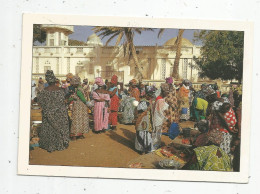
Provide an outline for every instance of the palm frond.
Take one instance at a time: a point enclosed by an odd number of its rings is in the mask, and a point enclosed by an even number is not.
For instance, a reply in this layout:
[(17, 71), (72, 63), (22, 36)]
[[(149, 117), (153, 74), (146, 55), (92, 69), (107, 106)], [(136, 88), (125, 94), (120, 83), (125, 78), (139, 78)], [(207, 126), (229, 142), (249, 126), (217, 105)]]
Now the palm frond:
[(161, 38), (162, 34), (164, 33), (165, 29), (160, 29), (158, 33), (158, 36), (156, 37)]

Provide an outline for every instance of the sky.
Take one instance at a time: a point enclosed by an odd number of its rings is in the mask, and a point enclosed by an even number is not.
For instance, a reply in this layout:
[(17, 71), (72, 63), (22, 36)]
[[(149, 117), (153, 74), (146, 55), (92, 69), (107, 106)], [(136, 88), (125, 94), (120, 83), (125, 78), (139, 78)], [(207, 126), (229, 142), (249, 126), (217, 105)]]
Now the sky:
[[(143, 31), (141, 35), (137, 34), (135, 34), (134, 40), (134, 44), (137, 46), (153, 46), (157, 44), (158, 46), (162, 45), (168, 40), (177, 36), (178, 34), (178, 29), (166, 29), (160, 38), (157, 37), (159, 30), (160, 29), (154, 29), (154, 31)], [(91, 26), (74, 26), (74, 33), (68, 36), (71, 40), (72, 39), (86, 42), (88, 37), (93, 34), (92, 28), (94, 28)], [(194, 44), (193, 40), (194, 36), (193, 35), (195, 30), (185, 30), (183, 36), (183, 38), (185, 38), (189, 40)], [(116, 41), (116, 37), (115, 39), (108, 45), (114, 45)], [(108, 38), (105, 38), (101, 40), (104, 45), (105, 43)]]

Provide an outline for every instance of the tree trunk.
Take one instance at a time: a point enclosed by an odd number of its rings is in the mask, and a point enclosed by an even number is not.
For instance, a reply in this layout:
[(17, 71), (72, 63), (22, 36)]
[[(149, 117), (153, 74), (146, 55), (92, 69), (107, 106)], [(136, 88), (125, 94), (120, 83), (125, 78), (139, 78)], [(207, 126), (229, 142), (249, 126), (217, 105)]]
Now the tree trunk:
[(179, 63), (181, 55), (182, 39), (183, 34), (184, 30), (185, 29), (179, 29), (178, 35), (176, 41), (177, 48), (176, 51), (176, 55), (173, 68), (172, 77), (176, 78), (174, 79), (179, 79)]
[(136, 67), (137, 72), (135, 72), (135, 78), (138, 79), (139, 82), (142, 81), (143, 77), (143, 72), (142, 68), (139, 64), (138, 58), (136, 52), (135, 46), (132, 44), (131, 46), (131, 50), (135, 65), (137, 68)]

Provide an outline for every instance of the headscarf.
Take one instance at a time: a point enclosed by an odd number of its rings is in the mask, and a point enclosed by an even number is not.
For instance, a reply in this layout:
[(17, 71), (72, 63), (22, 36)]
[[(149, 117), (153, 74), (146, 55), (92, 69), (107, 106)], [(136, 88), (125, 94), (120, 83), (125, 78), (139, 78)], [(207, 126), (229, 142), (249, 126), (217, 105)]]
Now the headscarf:
[(72, 79), (73, 78), (73, 74), (72, 73), (68, 73), (66, 76), (67, 78)]
[(155, 89), (151, 86), (145, 86), (145, 94), (149, 96), (153, 96), (155, 92)]
[(222, 97), (223, 101), (223, 103), (227, 103), (231, 104), (230, 100), (226, 97)]
[(136, 79), (132, 79), (129, 83), (131, 85), (137, 85), (137, 80)]
[(173, 80), (172, 77), (168, 77), (167, 79), (166, 77), (166, 83), (169, 84), (173, 84)]
[(161, 87), (162, 92), (169, 92), (170, 88), (168, 84), (167, 83), (163, 83), (162, 82)]
[(81, 81), (80, 77), (76, 76), (73, 76), (71, 80), (71, 84), (74, 85), (80, 84), (81, 82)]
[(214, 144), (219, 146), (221, 143), (222, 141), (223, 143), (223, 136), (222, 132), (216, 129), (212, 129), (214, 130), (210, 130), (207, 134), (207, 137), (208, 141), (209, 141)]
[(47, 70), (46, 75), (45, 73), (45, 78), (49, 85), (49, 83), (55, 83), (56, 81), (56, 76), (55, 78), (54, 74), (52, 70)]
[(115, 85), (118, 83), (118, 77), (115, 75), (113, 75), (111, 79), (111, 83)]
[(103, 86), (104, 84), (104, 83), (101, 77), (97, 77), (96, 79), (95, 77), (95, 84), (99, 86)]
[(83, 83), (88, 83), (88, 79), (87, 78), (83, 80)]
[(191, 82), (187, 79), (184, 79), (182, 83), (185, 84), (189, 84), (190, 86)]

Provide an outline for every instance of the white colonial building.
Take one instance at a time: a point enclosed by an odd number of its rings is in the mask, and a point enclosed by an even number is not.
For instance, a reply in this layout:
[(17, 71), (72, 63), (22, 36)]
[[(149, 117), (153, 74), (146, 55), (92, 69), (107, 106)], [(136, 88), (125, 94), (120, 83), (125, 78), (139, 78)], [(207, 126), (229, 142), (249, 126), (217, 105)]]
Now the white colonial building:
[[(119, 81), (126, 83), (130, 81), (135, 76), (135, 67), (133, 59), (129, 62), (127, 57), (124, 57), (122, 46), (116, 47), (103, 45), (99, 37), (95, 34), (93, 34), (87, 38), (86, 46), (68, 46), (68, 35), (74, 32), (73, 26), (49, 25), (42, 25), (41, 29), (47, 32), (46, 46), (33, 46), (33, 79), (37, 80), (40, 77), (44, 77), (45, 72), (49, 69), (53, 70), (57, 78), (64, 79), (68, 73), (77, 74), (83, 79), (88, 78), (90, 82), (93, 82), (95, 77), (99, 77), (100, 76), (105, 79), (110, 79), (113, 74), (117, 74), (119, 77)], [(173, 48), (176, 38), (172, 38), (166, 42), (163, 46), (140, 46), (136, 45), (136, 52), (140, 63), (144, 70), (144, 81), (149, 82), (158, 82), (162, 81), (171, 74), (176, 54), (176, 52)], [(198, 71), (195, 67), (195, 63), (193, 57), (200, 57), (200, 47), (192, 44), (190, 41), (184, 38), (182, 46), (182, 54), (179, 67), (179, 74), (182, 79), (186, 78), (194, 81), (198, 81)]]

